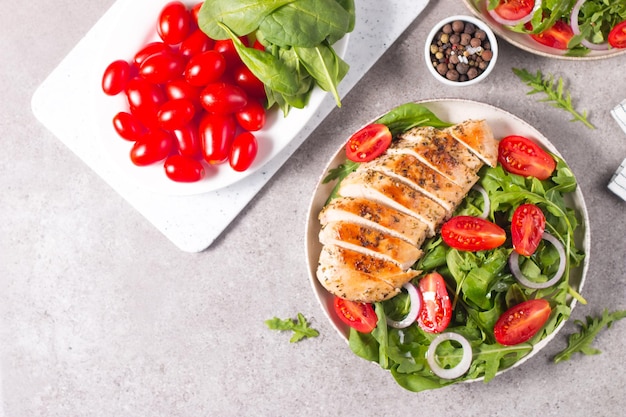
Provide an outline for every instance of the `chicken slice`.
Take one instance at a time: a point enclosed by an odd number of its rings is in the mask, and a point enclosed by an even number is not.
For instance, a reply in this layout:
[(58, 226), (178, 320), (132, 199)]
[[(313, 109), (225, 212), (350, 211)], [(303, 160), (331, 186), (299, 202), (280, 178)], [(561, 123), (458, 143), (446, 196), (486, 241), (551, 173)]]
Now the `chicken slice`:
[(361, 198), (339, 197), (330, 201), (323, 209), (320, 213), (319, 218), (322, 226), (332, 222), (341, 221), (347, 221), (352, 222), (380, 230), (391, 235), (402, 239), (416, 247), (421, 246), (428, 229), (427, 225), (415, 218), (393, 208), (368, 199)]
[(416, 189), (435, 201), (446, 209), (450, 214), (464, 197), (466, 194), (463, 188), (453, 183), (438, 172), (422, 162), (414, 156), (409, 154), (393, 154), (391, 155), (384, 155), (378, 158), (374, 161), (368, 163), (369, 168), (385, 173), (391, 177), (396, 178), (404, 182), (411, 187)]
[(449, 132), (451, 136), (465, 146), (486, 164), (494, 168), (497, 165), (498, 151), (498, 141), (494, 138), (492, 130), (487, 124), (485, 120), (469, 120), (450, 127), (444, 130)]
[(427, 237), (434, 236), (436, 228), (447, 216), (447, 210), (420, 192), (399, 181), (392, 178), (385, 174), (371, 170), (364, 170), (358, 169), (350, 174), (342, 181), (338, 191), (339, 195), (346, 197), (356, 197), (370, 199), (395, 208), (418, 219), (428, 226)]
[(319, 236), (320, 242), (324, 245), (334, 245), (377, 257), (398, 264), (402, 270), (407, 270), (421, 257), (422, 251), (418, 248), (399, 238), (361, 224), (340, 221), (326, 224), (321, 230)]
[(337, 296), (357, 302), (363, 302), (370, 303), (385, 300), (397, 295), (404, 284), (419, 274), (419, 271), (410, 269), (406, 271), (402, 270), (396, 263), (390, 262), (377, 257), (368, 255), (334, 245), (326, 245), (322, 248), (317, 273), (318, 280), (328, 291)]

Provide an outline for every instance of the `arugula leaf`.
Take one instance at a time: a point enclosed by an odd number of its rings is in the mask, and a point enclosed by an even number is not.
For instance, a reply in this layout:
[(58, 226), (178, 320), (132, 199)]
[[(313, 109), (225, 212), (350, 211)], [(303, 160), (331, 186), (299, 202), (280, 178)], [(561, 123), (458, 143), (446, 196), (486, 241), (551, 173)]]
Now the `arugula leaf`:
[(535, 75), (524, 69), (513, 68), (513, 72), (526, 84), (532, 88), (528, 95), (539, 93), (545, 93), (546, 97), (538, 101), (543, 102), (550, 102), (553, 107), (559, 108), (569, 112), (573, 117), (572, 121), (579, 121), (594, 130), (595, 126), (588, 121), (586, 111), (580, 113), (575, 110), (572, 103), (570, 92), (565, 90), (562, 76), (555, 80), (553, 75), (544, 76), (539, 69)]
[(311, 328), (304, 315), (298, 312), (297, 320), (287, 319), (280, 319), (276, 317), (265, 321), (265, 323), (269, 329), (281, 331), (293, 331), (294, 333), (290, 340), (291, 344), (297, 342), (305, 338), (316, 337), (320, 334), (315, 328)]
[(556, 355), (553, 359), (556, 364), (563, 361), (569, 360), (574, 353), (581, 353), (587, 355), (595, 355), (602, 352), (591, 345), (598, 333), (605, 327), (610, 328), (613, 323), (626, 317), (626, 310), (617, 310), (610, 313), (605, 309), (600, 318), (596, 317), (586, 316), (586, 322), (577, 319), (575, 323), (579, 325), (580, 329), (578, 333), (574, 333), (569, 336), (567, 347)]

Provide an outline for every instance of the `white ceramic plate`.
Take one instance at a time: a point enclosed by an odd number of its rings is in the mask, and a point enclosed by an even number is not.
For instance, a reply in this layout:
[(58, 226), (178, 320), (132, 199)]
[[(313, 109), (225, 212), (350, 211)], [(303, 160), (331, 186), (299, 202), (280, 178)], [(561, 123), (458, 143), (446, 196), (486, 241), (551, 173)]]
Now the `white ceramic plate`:
[(566, 55), (566, 51), (545, 46), (533, 40), (530, 36), (512, 31), (495, 21), (486, 11), (486, 1), (482, 0), (477, 4), (477, 0), (463, 0), (466, 6), (473, 14), (487, 23), (496, 34), (515, 46), (528, 52), (545, 57), (568, 60), (592, 60), (605, 59), (626, 53), (626, 49), (592, 50), (587, 55), (578, 57)]
[[(235, 172), (227, 163), (207, 169), (207, 176), (197, 183), (176, 183), (166, 177), (162, 162), (144, 167), (135, 166), (130, 160), (129, 153), (133, 143), (119, 138), (112, 125), (112, 118), (118, 111), (127, 111), (127, 102), (122, 94), (113, 97), (107, 96), (100, 90), (100, 85), (95, 85), (92, 104), (93, 134), (104, 156), (110, 159), (113, 166), (130, 181), (142, 188), (152, 191), (170, 195), (193, 195), (218, 190), (240, 181), (261, 168), (289, 144), (298, 134), (310, 118), (314, 116), (327, 93), (316, 87), (312, 93), (308, 105), (303, 109), (292, 109), (287, 117), (283, 117), (282, 111), (273, 109), (267, 116), (266, 126), (261, 131), (255, 132), (259, 145), (259, 152), (256, 159), (250, 168), (244, 172)], [(110, 62), (120, 59), (130, 60), (147, 43), (158, 39), (156, 24), (161, 9), (166, 1), (136, 0), (128, 3), (120, 13), (117, 26), (103, 42), (100, 58), (94, 65), (93, 70), (98, 76), (93, 78), (100, 80), (103, 72)], [(349, 34), (334, 45), (335, 50), (339, 56), (344, 57), (347, 49)]]
[[(505, 111), (487, 104), (466, 100), (431, 100), (418, 102), (429, 109), (442, 120), (454, 123), (459, 123), (468, 119), (485, 119), (493, 131), (494, 135), (498, 139), (508, 135), (515, 134), (527, 137), (535, 141), (554, 154), (561, 156), (556, 148), (539, 132), (529, 124), (517, 117)], [(343, 339), (348, 340), (349, 328), (334, 314), (333, 296), (323, 288), (317, 279), (316, 273), (321, 247), (318, 238), (320, 227), (318, 216), (335, 184), (335, 181), (325, 184), (321, 182), (331, 168), (336, 167), (346, 160), (344, 145), (335, 154), (323, 170), (309, 206), (305, 236), (305, 247), (310, 281), (315, 295), (328, 319)], [(567, 195), (569, 205), (575, 208), (581, 217), (581, 224), (575, 235), (577, 247), (582, 248), (587, 256), (590, 252), (590, 237), (588, 213), (579, 187), (576, 192)], [(580, 292), (582, 288), (588, 266), (588, 257), (586, 257), (583, 265), (571, 271), (571, 286)], [(547, 344), (562, 327), (564, 321), (554, 332), (537, 344), (531, 353), (514, 365), (516, 366), (529, 358)], [(569, 299), (570, 306), (574, 308), (576, 299)], [(350, 134), (346, 134), (347, 141)]]

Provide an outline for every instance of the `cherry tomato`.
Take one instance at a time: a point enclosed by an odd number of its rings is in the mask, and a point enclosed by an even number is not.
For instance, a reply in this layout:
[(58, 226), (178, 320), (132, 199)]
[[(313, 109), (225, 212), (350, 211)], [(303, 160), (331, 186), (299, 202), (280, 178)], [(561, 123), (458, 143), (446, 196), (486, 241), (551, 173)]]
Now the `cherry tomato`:
[(504, 243), (506, 239), (506, 232), (499, 226), (493, 223), (478, 217), (468, 216), (456, 216), (447, 221), (441, 228), (441, 235), (444, 242), (449, 246), (456, 249), (466, 251), (479, 251), (492, 249), (498, 247)]
[(146, 131), (146, 128), (139, 118), (132, 114), (127, 112), (119, 112), (114, 116), (113, 121), (114, 128), (120, 137), (127, 140), (135, 141), (141, 138)]
[(335, 296), (334, 299), (334, 311), (341, 321), (347, 325), (362, 333), (371, 333), (377, 324), (378, 318), (371, 304), (354, 302)]
[(256, 157), (258, 149), (258, 146), (256, 138), (251, 132), (243, 132), (235, 137), (231, 146), (229, 158), (229, 164), (235, 171), (242, 172), (248, 169), (254, 161)]
[(423, 331), (431, 333), (439, 333), (446, 329), (451, 320), (452, 314), (452, 309), (444, 278), (438, 272), (431, 272), (419, 280), (419, 289), (421, 293), (423, 301), (422, 308), (418, 316), (418, 324)]
[(199, 13), (202, 6), (204, 2), (199, 2), (192, 7), (191, 12), (192, 17), (194, 22), (197, 24), (198, 24)]
[[(243, 64), (241, 59), (238, 54), (233, 43), (232, 39), (226, 39), (224, 40), (216, 40), (214, 46), (214, 50), (221, 53), (225, 58), (227, 63), (227, 67), (231, 69), (235, 68)], [(249, 46), (249, 42), (247, 37), (239, 37), (245, 46)]]
[(134, 78), (129, 81), (125, 91), (128, 103), (132, 114), (136, 115), (141, 121), (149, 127), (157, 125), (156, 115), (159, 108), (166, 100), (163, 90), (157, 85), (151, 83), (141, 78)]
[(553, 26), (538, 34), (531, 34), (531, 37), (536, 41), (544, 45), (554, 48), (564, 50), (568, 49), (568, 44), (574, 35), (573, 31), (569, 25), (563, 21), (557, 20)]
[(202, 109), (200, 102), (200, 93), (203, 89), (190, 85), (183, 77), (169, 82), (164, 85), (164, 90), (167, 98), (171, 100), (182, 99), (186, 99), (194, 103), (197, 112)]
[(156, 41), (148, 44), (135, 54), (133, 61), (135, 66), (139, 68), (144, 61), (149, 57), (156, 54), (167, 53), (171, 53), (172, 49), (166, 44), (162, 42)]
[(113, 96), (118, 94), (124, 90), (131, 76), (131, 68), (129, 63), (124, 60), (116, 60), (108, 65), (104, 72), (101, 85), (105, 94)]
[(190, 84), (196, 86), (203, 86), (218, 81), (225, 71), (226, 69), (226, 62), (223, 56), (218, 52), (211, 50), (192, 56), (185, 69), (184, 74), (185, 80)]
[(511, 234), (513, 247), (516, 252), (524, 256), (531, 256), (537, 248), (542, 238), (545, 227), (546, 220), (544, 215), (540, 208), (533, 204), (522, 204), (514, 212), (511, 223)]
[(173, 130), (173, 133), (176, 139), (178, 151), (180, 155), (195, 159), (202, 159), (202, 150), (198, 127), (198, 123), (192, 122), (181, 128)]
[(191, 27), (192, 19), (191, 15), (184, 4), (179, 1), (172, 1), (164, 6), (158, 18), (157, 31), (162, 40), (169, 45), (176, 45), (181, 43), (189, 34)]
[(186, 58), (190, 58), (196, 55), (209, 50), (213, 47), (214, 41), (210, 38), (200, 29), (195, 29), (181, 44), (179, 50), (180, 54)]
[(538, 145), (525, 137), (512, 135), (504, 138), (499, 142), (498, 156), (498, 160), (505, 170), (514, 174), (525, 176), (532, 176), (542, 180), (549, 178), (556, 167), (556, 163), (554, 159)]
[(349, 159), (355, 162), (367, 162), (372, 160), (381, 155), (389, 146), (392, 140), (392, 135), (388, 127), (382, 124), (370, 124), (353, 134), (348, 140), (346, 147), (346, 154)]
[(202, 179), (206, 173), (201, 162), (192, 158), (179, 155), (171, 155), (164, 161), (164, 167), (167, 177), (176, 182), (196, 182)]
[(497, 6), (495, 7), (494, 12), (504, 19), (507, 20), (516, 21), (523, 18), (529, 14), (533, 9), (535, 5), (535, 0), (501, 0)]
[(235, 114), (237, 120), (239, 124), (244, 130), (251, 131), (258, 131), (264, 127), (266, 120), (266, 116), (265, 109), (262, 104), (255, 100), (249, 100), (245, 107)]
[(494, 335), (497, 342), (507, 346), (514, 345), (528, 341), (531, 338), (541, 329), (549, 318), (551, 313), (549, 302), (544, 299), (532, 299), (513, 306), (501, 315), (494, 327)]
[(181, 55), (173, 53), (157, 53), (146, 58), (139, 68), (139, 75), (151, 83), (158, 84), (164, 83), (172, 80), (180, 76), (183, 72), (185, 68), (185, 59)]
[(172, 150), (174, 143), (174, 141), (171, 134), (159, 129), (155, 129), (149, 131), (133, 145), (130, 154), (131, 160), (135, 165), (142, 166), (149, 165), (164, 159), (169, 155)]
[(201, 92), (200, 97), (202, 106), (209, 112), (223, 114), (231, 114), (240, 111), (244, 108), (248, 101), (246, 94), (239, 86), (226, 83), (220, 82), (208, 84)]
[(626, 48), (626, 20), (619, 23), (610, 30), (608, 37), (608, 43), (614, 48)]
[(200, 140), (204, 159), (210, 164), (220, 164), (225, 162), (229, 157), (231, 145), (236, 133), (236, 123), (235, 118), (231, 115), (209, 113), (201, 119), (199, 127)]
[(158, 122), (163, 129), (172, 130), (181, 128), (188, 124), (193, 118), (195, 114), (195, 106), (190, 100), (184, 99), (177, 99), (175, 100), (170, 100), (164, 103), (159, 109), (157, 114)]
[(255, 40), (253, 44), (253, 48), (258, 50), (261, 51), (265, 51), (265, 47), (260, 41), (256, 40)]
[(249, 68), (242, 64), (234, 70), (234, 77), (235, 83), (245, 91), (249, 96), (260, 99), (265, 99), (266, 95), (265, 88), (264, 84), (255, 76)]

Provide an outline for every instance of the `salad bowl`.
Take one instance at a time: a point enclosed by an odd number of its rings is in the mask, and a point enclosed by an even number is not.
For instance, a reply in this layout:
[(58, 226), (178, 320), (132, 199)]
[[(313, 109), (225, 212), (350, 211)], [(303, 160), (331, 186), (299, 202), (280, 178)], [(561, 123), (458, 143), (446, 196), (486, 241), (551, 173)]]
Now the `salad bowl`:
[[(322, 286), (316, 276), (320, 253), (322, 249), (318, 236), (321, 228), (318, 216), (328, 199), (335, 185), (335, 181), (325, 182), (324, 180), (330, 171), (346, 161), (345, 144), (330, 159), (319, 177), (319, 181), (311, 199), (307, 215), (305, 235), (305, 249), (310, 283), (314, 294), (325, 315), (341, 339), (352, 342), (351, 336), (354, 332), (338, 317), (334, 307), (335, 297)], [(497, 139), (512, 135), (518, 135), (530, 138), (546, 150), (562, 159), (557, 149), (547, 138), (529, 124), (512, 114), (491, 105), (468, 100), (454, 99), (420, 101), (415, 103), (427, 108), (441, 120), (452, 123), (460, 123), (469, 119), (485, 119)], [(574, 234), (575, 246), (585, 254), (590, 254), (590, 236), (588, 215), (584, 199), (579, 187), (564, 195), (567, 207), (574, 210), (577, 214), (579, 225)], [(559, 331), (565, 323), (564, 319), (549, 332), (534, 342), (530, 351), (511, 364), (504, 366), (497, 371), (498, 374), (521, 364), (539, 352)], [(584, 283), (589, 261), (585, 256), (578, 266), (572, 268), (569, 277), (569, 284), (574, 293), (580, 293)], [(569, 294), (565, 302), (571, 310), (576, 305), (577, 299)], [(463, 382), (487, 379), (483, 375), (472, 378), (464, 378)], [(377, 118), (363, 125), (372, 123)], [(346, 139), (351, 135), (346, 134)]]

